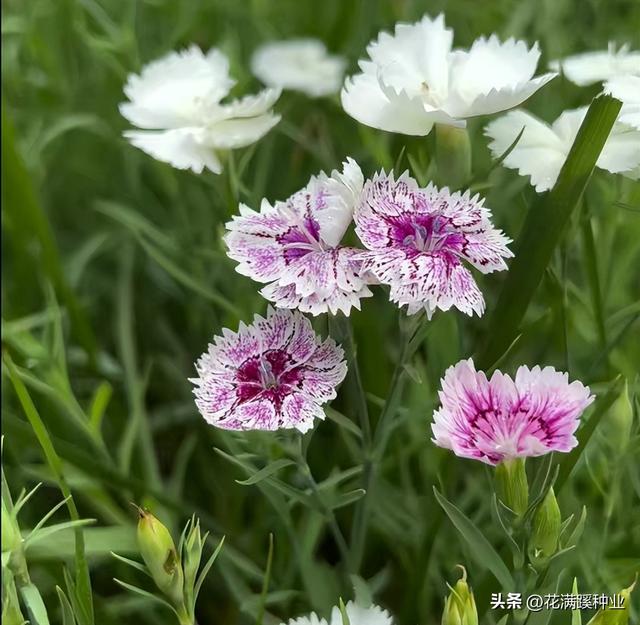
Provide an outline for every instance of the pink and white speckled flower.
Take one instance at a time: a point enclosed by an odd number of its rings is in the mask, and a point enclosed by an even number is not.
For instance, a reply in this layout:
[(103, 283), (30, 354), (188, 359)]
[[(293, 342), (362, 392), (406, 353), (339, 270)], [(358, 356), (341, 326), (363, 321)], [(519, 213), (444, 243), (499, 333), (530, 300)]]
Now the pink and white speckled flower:
[(357, 163), (348, 158), (341, 172), (333, 171), (329, 177), (323, 173), (311, 178), (307, 186), (293, 195), (288, 200), (271, 205), (267, 200), (263, 200), (259, 213), (243, 205), (240, 206), (240, 214), (227, 224), (228, 232), (225, 237), (230, 258), (238, 261), (237, 271), (267, 285), (260, 293), (279, 307), (295, 309), (316, 315), (326, 312), (335, 314), (340, 310), (348, 315), (352, 307), (360, 308), (360, 299), (372, 295), (361, 275), (361, 262), (356, 249), (340, 246), (340, 241), (352, 221), (353, 211), (363, 186), (363, 175)]
[(198, 377), (190, 380), (195, 386), (196, 405), (204, 418), (211, 424), (224, 429), (237, 430), (271, 430), (295, 428), (303, 432), (311, 428), (315, 419), (324, 419), (324, 413), (321, 406), (336, 397), (336, 386), (342, 382), (347, 371), (343, 350), (331, 339), (321, 340), (316, 336), (308, 319), (300, 313), (286, 310), (274, 310), (270, 308), (265, 319), (257, 314), (250, 326), (241, 323), (237, 334), (225, 328), (222, 336), (218, 336), (196, 363)]
[(357, 235), (369, 251), (362, 254), (364, 271), (369, 271), (382, 283), (390, 286), (390, 299), (400, 306), (407, 305), (409, 314), (413, 314), (424, 308), (430, 317), (436, 309), (447, 310), (454, 306), (468, 315), (484, 313), (484, 299), (464, 261), (468, 262), (483, 273), (507, 269), (504, 259), (513, 256), (507, 245), (511, 240), (491, 224), (490, 213), (478, 196), (471, 197), (469, 192), (451, 194), (447, 188), (440, 190), (431, 185), (423, 189), (406, 172), (397, 179), (383, 171), (366, 182), (354, 215)]
[(433, 442), (441, 447), (453, 450), (457, 456), (479, 460), (493, 466), (505, 460), (543, 455), (551, 451), (568, 452), (578, 444), (574, 434), (580, 422), (580, 414), (594, 401), (589, 388), (578, 381), (569, 382), (568, 374), (559, 372), (551, 367), (519, 367), (514, 380), (508, 375), (496, 370), (489, 381), (483, 371), (476, 371), (473, 360), (462, 360), (447, 370), (441, 384), (440, 398), (441, 407), (435, 411), (432, 427)]

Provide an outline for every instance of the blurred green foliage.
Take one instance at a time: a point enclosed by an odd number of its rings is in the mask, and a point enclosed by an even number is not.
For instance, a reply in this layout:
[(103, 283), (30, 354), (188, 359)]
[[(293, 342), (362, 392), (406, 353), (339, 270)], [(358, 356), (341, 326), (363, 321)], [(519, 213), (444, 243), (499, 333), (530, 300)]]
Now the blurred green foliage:
[[(91, 569), (96, 624), (169, 623), (172, 615), (141, 597), (128, 595), (112, 581), (132, 573), (108, 554), (135, 555), (135, 517), (127, 501), (148, 505), (175, 533), (194, 512), (212, 535), (209, 551), (226, 535), (225, 545), (197, 604), (199, 623), (252, 623), (260, 612), (270, 532), (275, 538), (264, 622), (268, 625), (315, 609), (323, 612), (353, 591), (338, 565), (340, 553), (326, 517), (350, 529), (361, 483), (359, 439), (348, 395), (341, 394), (309, 442), (307, 457), (324, 505), (314, 505), (298, 468), (281, 460), (291, 439), (285, 434), (229, 434), (207, 426), (194, 408), (188, 380), (195, 361), (213, 335), (267, 308), (254, 283), (236, 273), (219, 237), (238, 200), (256, 207), (262, 197), (281, 200), (304, 185), (311, 173), (336, 167), (347, 154), (357, 159), (367, 175), (397, 162), (428, 178), (435, 139), (394, 136), (361, 126), (342, 112), (337, 98), (317, 100), (286, 92), (276, 106), (284, 120), (258, 144), (235, 154), (235, 177), (175, 171), (129, 146), (120, 135), (126, 124), (117, 109), (126, 75), (167, 51), (192, 43), (220, 47), (231, 59), (239, 94), (256, 86), (247, 69), (251, 52), (262, 40), (314, 35), (348, 58), (351, 70), (371, 38), (394, 23), (444, 11), (459, 46), (490, 32), (540, 41), (544, 63), (563, 54), (606, 47), (608, 40), (640, 46), (640, 4), (635, 0), (459, 0), (424, 2), (405, 0), (192, 0), (7, 0), (3, 1), (2, 342), (46, 427), (81, 517), (98, 520), (82, 531)], [(583, 592), (614, 592), (629, 585), (640, 564), (640, 437), (638, 414), (640, 383), (640, 184), (597, 170), (564, 233), (550, 233), (539, 223), (539, 236), (561, 239), (518, 331), (519, 337), (499, 366), (512, 373), (519, 364), (553, 364), (603, 394), (618, 375), (627, 381), (627, 402), (602, 411), (558, 497), (563, 519), (588, 509), (580, 542), (559, 562), (550, 586), (569, 593), (574, 576)], [(458, 512), (438, 506), (433, 486), (485, 534), (493, 553), (511, 566), (510, 553), (492, 511), (490, 474), (481, 464), (457, 459), (430, 444), (430, 422), (440, 378), (445, 368), (490, 342), (489, 317), (474, 320), (455, 312), (437, 314), (416, 352), (375, 492), (361, 572), (378, 602), (391, 609), (400, 625), (437, 624), (458, 562), (466, 565), (483, 623), (496, 624), (499, 616), (485, 610), (500, 584), (450, 521)], [(6, 374), (2, 376), (4, 459), (9, 486), (17, 492), (42, 480), (46, 485), (20, 514), (25, 532), (59, 502), (58, 478), (47, 463)], [(379, 415), (399, 353), (398, 313), (381, 290), (351, 317), (371, 417)], [(474, 177), (498, 223), (514, 240), (537, 196), (524, 179), (499, 167), (492, 171), (481, 119), (470, 122)], [(30, 577), (43, 596), (53, 623), (63, 622), (55, 588), (63, 584), (62, 564), (73, 562), (75, 545), (71, 528), (33, 545), (28, 555)], [(564, 109), (588, 104), (599, 87), (579, 89), (559, 77), (528, 102), (526, 108), (551, 121)], [(506, 276), (480, 276), (490, 313)], [(561, 614), (529, 624), (565, 625), (567, 616)], [(542, 459), (528, 463), (531, 476), (544, 468)], [(318, 332), (327, 332), (326, 318), (314, 320)], [(54, 520), (68, 521), (60, 509)]]

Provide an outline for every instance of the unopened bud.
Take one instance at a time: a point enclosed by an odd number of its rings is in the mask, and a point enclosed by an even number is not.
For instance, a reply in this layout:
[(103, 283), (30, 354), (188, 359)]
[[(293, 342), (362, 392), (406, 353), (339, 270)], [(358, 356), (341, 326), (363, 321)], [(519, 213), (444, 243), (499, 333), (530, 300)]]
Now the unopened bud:
[(556, 552), (562, 523), (560, 510), (552, 487), (547, 494), (537, 509), (533, 518), (532, 531), (532, 535), (529, 544), (529, 557), (534, 565), (541, 564), (545, 562)]
[(624, 387), (609, 412), (607, 437), (612, 448), (618, 453), (624, 452), (627, 448), (631, 437), (631, 433), (633, 422), (633, 410), (630, 399), (627, 380), (625, 382)]
[(497, 466), (495, 476), (497, 493), (502, 502), (512, 510), (519, 518), (523, 515), (527, 508), (528, 504), (528, 485), (525, 467), (525, 460), (521, 458), (506, 459)]
[(630, 609), (631, 596), (637, 581), (637, 574), (636, 579), (632, 585), (622, 591), (614, 598), (615, 602), (600, 610), (596, 614), (587, 625), (629, 625), (630, 621), (631, 607)]
[(441, 621), (442, 625), (478, 625), (478, 615), (474, 597), (471, 589), (467, 583), (467, 576), (465, 568), (460, 566), (463, 572), (462, 576), (451, 590), (451, 592), (445, 602), (445, 607)]
[(137, 530), (137, 542), (142, 557), (158, 589), (170, 599), (174, 605), (179, 606), (183, 605), (183, 572), (173, 540), (167, 528), (155, 517), (151, 513), (138, 508), (139, 518)]

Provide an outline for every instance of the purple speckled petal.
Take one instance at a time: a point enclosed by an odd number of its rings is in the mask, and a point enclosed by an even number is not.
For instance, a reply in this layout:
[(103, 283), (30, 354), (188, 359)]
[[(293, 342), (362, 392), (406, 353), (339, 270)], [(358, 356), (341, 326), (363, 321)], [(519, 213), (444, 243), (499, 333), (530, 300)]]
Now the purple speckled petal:
[(381, 283), (390, 286), (390, 299), (400, 306), (406, 306), (410, 315), (425, 308), (429, 317), (435, 309), (448, 310), (453, 306), (465, 313), (483, 315), (484, 301), (472, 275), (463, 264), (464, 260), (484, 273), (507, 269), (504, 259), (513, 256), (507, 246), (510, 240), (492, 225), (490, 212), (478, 196), (471, 197), (469, 192), (451, 194), (447, 188), (440, 190), (431, 185), (424, 189), (419, 188), (415, 180), (405, 173), (396, 181), (393, 176), (381, 172), (365, 183), (360, 201), (354, 215), (357, 233), (367, 250), (358, 256), (363, 262), (363, 276), (369, 272)]
[(553, 451), (568, 452), (577, 444), (574, 433), (579, 423), (580, 415), (594, 399), (588, 388), (578, 382), (569, 383), (568, 375), (549, 367), (542, 369), (537, 366), (532, 369), (520, 367), (514, 380), (509, 376), (497, 370), (489, 381), (483, 372), (476, 371), (472, 360), (463, 360), (447, 370), (441, 384), (439, 395), (441, 407), (435, 411), (432, 426), (433, 440), (438, 446), (453, 450), (459, 457), (474, 458), (493, 465), (510, 458), (537, 456)]
[(198, 410), (209, 423), (218, 427), (234, 430), (296, 428), (303, 431), (312, 427), (314, 419), (325, 417), (321, 405), (336, 397), (336, 386), (342, 382), (347, 372), (343, 351), (331, 338), (323, 342), (316, 336), (309, 320), (300, 313), (284, 309), (276, 310), (270, 308), (264, 318), (256, 314), (251, 326), (241, 325), (237, 334), (225, 329), (222, 337), (217, 337), (196, 363), (197, 377), (191, 380)]

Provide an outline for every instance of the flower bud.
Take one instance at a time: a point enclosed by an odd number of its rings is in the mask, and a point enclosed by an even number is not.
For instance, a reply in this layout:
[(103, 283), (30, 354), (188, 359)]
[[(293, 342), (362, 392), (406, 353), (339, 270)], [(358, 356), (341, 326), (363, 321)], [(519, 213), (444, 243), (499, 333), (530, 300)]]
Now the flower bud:
[(183, 573), (173, 540), (167, 528), (155, 517), (151, 513), (138, 508), (139, 518), (137, 530), (137, 542), (142, 557), (158, 589), (170, 599), (175, 606), (180, 606), (184, 603), (183, 596)]
[(442, 625), (478, 625), (478, 616), (473, 593), (466, 580), (467, 576), (465, 568), (460, 566), (463, 572), (462, 578), (458, 580), (445, 602), (445, 607), (441, 621)]
[(506, 459), (497, 466), (495, 476), (497, 493), (502, 502), (512, 510), (519, 518), (523, 515), (527, 508), (528, 504), (528, 485), (525, 467), (525, 460), (521, 458)]
[(550, 488), (544, 499), (538, 507), (533, 518), (532, 533), (529, 545), (529, 557), (534, 565), (541, 564), (545, 562), (556, 552), (562, 523), (561, 514), (554, 492), (553, 488)]
[(612, 406), (609, 412), (607, 438), (612, 449), (619, 453), (624, 453), (628, 446), (631, 435), (631, 431), (633, 423), (633, 410), (630, 399), (628, 387), (628, 383), (625, 379), (625, 384), (620, 394)]
[(439, 184), (448, 186), (452, 191), (460, 188), (471, 179), (471, 146), (468, 133), (466, 129), (443, 124), (436, 124), (436, 159)]
[(591, 619), (587, 625), (629, 625), (631, 609), (630, 608), (631, 596), (637, 581), (637, 575), (636, 579), (632, 585), (627, 588), (622, 590), (618, 595), (622, 602), (622, 606), (618, 602), (618, 606), (610, 605), (598, 611), (595, 616)]

